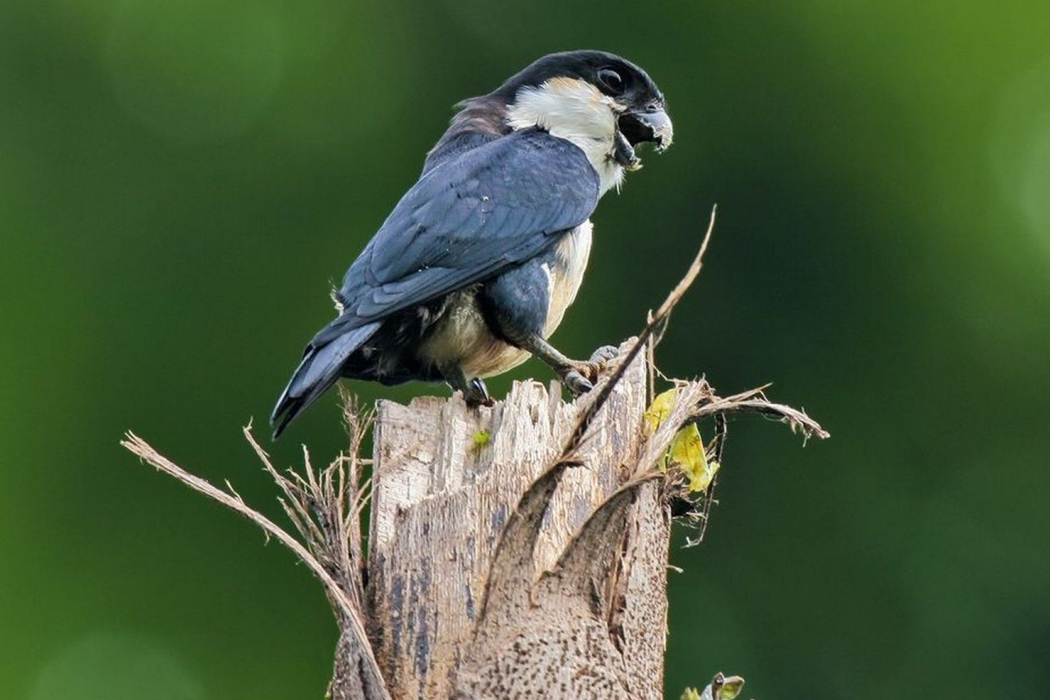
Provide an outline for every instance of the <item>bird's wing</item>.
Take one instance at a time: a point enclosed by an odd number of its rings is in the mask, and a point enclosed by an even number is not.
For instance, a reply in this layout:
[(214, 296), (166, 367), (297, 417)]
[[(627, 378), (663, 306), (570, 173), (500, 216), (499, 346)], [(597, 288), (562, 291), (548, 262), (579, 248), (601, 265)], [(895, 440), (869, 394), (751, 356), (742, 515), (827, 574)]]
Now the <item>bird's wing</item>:
[(573, 144), (538, 130), (528, 130), (508, 135), (461, 154), (427, 172), (403, 197), (367, 247), (346, 273), (339, 293), (344, 309), (342, 316), (320, 335), (352, 329), (483, 280), (544, 250), (560, 233), (586, 222), (598, 202), (599, 178), (582, 151)]

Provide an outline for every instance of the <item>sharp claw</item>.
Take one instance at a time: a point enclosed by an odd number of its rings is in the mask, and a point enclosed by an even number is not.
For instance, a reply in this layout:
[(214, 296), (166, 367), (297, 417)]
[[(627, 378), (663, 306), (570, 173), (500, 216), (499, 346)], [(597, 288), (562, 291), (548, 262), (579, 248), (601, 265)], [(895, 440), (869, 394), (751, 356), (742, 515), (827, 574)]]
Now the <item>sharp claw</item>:
[(464, 398), (468, 406), (476, 406), (480, 405), (491, 406), (495, 403), (488, 394), (487, 389), (483, 381), (479, 378), (474, 378), (468, 382), (467, 390), (464, 391)]
[(609, 362), (619, 357), (619, 349), (613, 346), (603, 346), (594, 351), (589, 361), (575, 363), (574, 369), (569, 372), (574, 373), (587, 382), (588, 386), (582, 391), (576, 393), (582, 393), (593, 388), (593, 384), (599, 380), (599, 376), (602, 369), (606, 368)]
[(591, 381), (585, 377), (582, 373), (576, 370), (569, 370), (562, 378), (563, 383), (576, 397), (588, 392), (593, 389), (593, 385)]

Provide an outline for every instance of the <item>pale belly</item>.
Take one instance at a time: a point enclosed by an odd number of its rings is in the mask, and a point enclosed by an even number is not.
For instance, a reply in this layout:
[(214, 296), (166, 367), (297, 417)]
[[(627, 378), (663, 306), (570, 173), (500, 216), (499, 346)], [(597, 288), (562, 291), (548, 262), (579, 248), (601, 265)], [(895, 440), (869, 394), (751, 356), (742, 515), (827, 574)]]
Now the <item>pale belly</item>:
[[(481, 312), (474, 291), (464, 291), (457, 294), (439, 328), (420, 348), (420, 356), (436, 364), (451, 363), (459, 366), (466, 378), (486, 378), (503, 373), (525, 362), (531, 354), (499, 339), (492, 334)], [(579, 289), (588, 260), (592, 239), (592, 224), (588, 221), (559, 241), (553, 261), (543, 266), (548, 278), (549, 304), (544, 333), (546, 339), (559, 327), (566, 310), (573, 302)]]

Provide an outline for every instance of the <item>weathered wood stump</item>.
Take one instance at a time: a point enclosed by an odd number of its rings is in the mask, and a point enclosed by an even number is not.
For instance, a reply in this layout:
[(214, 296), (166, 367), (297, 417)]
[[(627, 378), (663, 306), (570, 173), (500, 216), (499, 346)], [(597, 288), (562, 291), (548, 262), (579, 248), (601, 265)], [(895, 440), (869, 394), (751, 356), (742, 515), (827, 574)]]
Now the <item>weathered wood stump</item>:
[(667, 605), (665, 580), (671, 517), (662, 499), (660, 480), (637, 480), (645, 439), (643, 420), (648, 396), (644, 363), (638, 357), (602, 407), (572, 465), (555, 465), (588, 397), (567, 404), (555, 383), (549, 389), (535, 382), (517, 382), (505, 400), (490, 408), (468, 408), (460, 397), (415, 399), (408, 407), (381, 401), (377, 415), (365, 619), (380, 668), (393, 698), (662, 698)]

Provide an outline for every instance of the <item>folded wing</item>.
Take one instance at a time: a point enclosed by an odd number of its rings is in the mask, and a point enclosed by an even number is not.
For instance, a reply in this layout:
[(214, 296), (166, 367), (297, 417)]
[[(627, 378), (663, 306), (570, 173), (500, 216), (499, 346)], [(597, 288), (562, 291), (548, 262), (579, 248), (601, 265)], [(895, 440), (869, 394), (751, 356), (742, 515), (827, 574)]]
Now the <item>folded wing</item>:
[(276, 407), (272, 419), (279, 422), (278, 431), (337, 380), (342, 364), (390, 315), (485, 280), (544, 251), (563, 233), (587, 221), (599, 201), (599, 177), (579, 147), (534, 128), (498, 138), (458, 155), (427, 171), (400, 201), (357, 260), (350, 267), (337, 294), (344, 312), (318, 333), (309, 344), (300, 365)]

